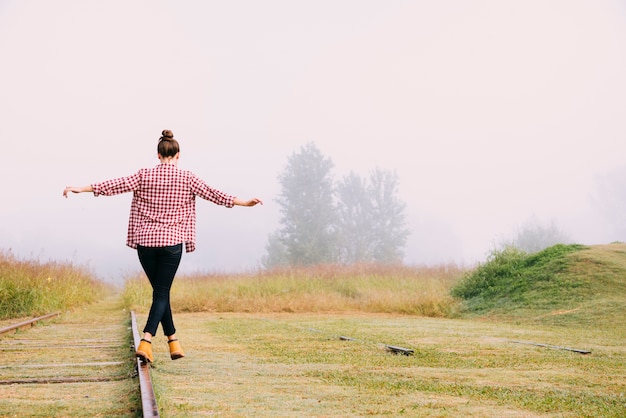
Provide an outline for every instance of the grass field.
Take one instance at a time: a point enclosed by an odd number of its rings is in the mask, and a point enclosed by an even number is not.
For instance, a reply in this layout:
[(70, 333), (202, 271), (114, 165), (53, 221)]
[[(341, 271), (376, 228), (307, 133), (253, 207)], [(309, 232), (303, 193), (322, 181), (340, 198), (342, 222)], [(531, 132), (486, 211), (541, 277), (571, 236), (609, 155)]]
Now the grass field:
[[(275, 416), (346, 417), (369, 416), (480, 417), (623, 417), (626, 410), (623, 339), (605, 333), (562, 328), (522, 326), (488, 321), (416, 317), (385, 314), (258, 314), (230, 313), (220, 314), (189, 313), (177, 315), (178, 335), (188, 356), (176, 361), (169, 360), (164, 337), (155, 338), (156, 367), (153, 372), (163, 417), (188, 417), (210, 415), (226, 417), (268, 417)], [(548, 343), (591, 350), (587, 355), (517, 343), (513, 341)], [(393, 354), (385, 349), (386, 344), (414, 350), (414, 355)]]
[[(446, 267), (437, 272), (427, 269), (408, 269), (402, 274), (386, 274), (367, 269), (357, 274), (328, 269), (299, 272), (286, 282), (284, 276), (248, 276), (231, 278), (195, 277), (187, 284), (183, 278), (178, 284), (174, 304), (185, 299), (189, 292), (220, 295), (208, 300), (199, 313), (176, 313), (179, 337), (189, 356), (174, 363), (168, 359), (164, 337), (155, 339), (156, 367), (153, 374), (164, 416), (191, 416), (214, 415), (227, 417), (274, 416), (356, 417), (360, 416), (493, 417), (626, 417), (626, 329), (624, 325), (626, 246), (622, 244), (592, 247), (557, 246), (531, 256), (508, 249), (494, 254), (484, 264), (468, 273)], [(390, 345), (413, 350), (413, 355), (392, 354), (385, 348)], [(243, 295), (244, 305), (219, 305), (214, 300), (235, 299)], [(377, 290), (388, 303), (385, 308), (371, 303)], [(581, 354), (564, 348), (590, 350), (590, 354)], [(425, 309), (421, 306), (445, 306), (445, 309)], [(328, 306), (326, 297), (335, 301)]]
[[(155, 363), (152, 374), (162, 417), (220, 416), (225, 417), (359, 417), (363, 416), (468, 417), (626, 417), (626, 245), (618, 243), (602, 246), (558, 245), (532, 255), (508, 248), (492, 253), (484, 263), (468, 270), (452, 266), (431, 267), (381, 266), (325, 266), (229, 276), (203, 275), (177, 278), (171, 295), (179, 337), (188, 356), (171, 362), (163, 335), (154, 338)], [(121, 296), (123, 307), (135, 309), (142, 328), (150, 302), (150, 290), (145, 277), (130, 278)], [(392, 354), (387, 345), (413, 350), (412, 355)], [(589, 354), (581, 354), (567, 349), (589, 350)]]

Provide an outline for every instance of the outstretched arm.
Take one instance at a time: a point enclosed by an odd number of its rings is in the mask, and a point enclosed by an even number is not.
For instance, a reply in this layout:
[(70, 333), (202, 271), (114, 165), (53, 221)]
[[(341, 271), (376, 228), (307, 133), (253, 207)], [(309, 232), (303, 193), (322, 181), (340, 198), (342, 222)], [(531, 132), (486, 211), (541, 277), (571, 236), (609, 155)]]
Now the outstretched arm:
[(246, 206), (250, 207), (254, 206), (258, 204), (263, 204), (262, 200), (258, 198), (253, 198), (249, 200), (245, 201), (238, 198), (234, 198), (233, 201), (234, 205), (239, 206)]
[(67, 186), (64, 190), (62, 195), (67, 198), (69, 192), (75, 193), (88, 192), (93, 192), (93, 187), (90, 185), (86, 186), (78, 187), (71, 186)]

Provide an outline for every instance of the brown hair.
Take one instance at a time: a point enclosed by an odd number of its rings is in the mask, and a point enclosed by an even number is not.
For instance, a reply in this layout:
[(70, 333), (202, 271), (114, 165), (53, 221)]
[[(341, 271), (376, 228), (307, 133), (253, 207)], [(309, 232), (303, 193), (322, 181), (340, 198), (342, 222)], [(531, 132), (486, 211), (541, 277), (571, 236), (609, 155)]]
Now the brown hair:
[(165, 158), (170, 157), (174, 157), (180, 150), (179, 144), (177, 140), (175, 140), (172, 131), (168, 130), (163, 130), (157, 148), (158, 154)]

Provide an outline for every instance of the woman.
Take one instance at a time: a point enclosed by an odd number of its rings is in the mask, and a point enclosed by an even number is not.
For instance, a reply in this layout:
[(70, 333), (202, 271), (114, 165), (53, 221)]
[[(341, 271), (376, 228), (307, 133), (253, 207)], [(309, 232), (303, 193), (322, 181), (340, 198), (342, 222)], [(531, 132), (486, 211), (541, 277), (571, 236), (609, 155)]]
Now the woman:
[(80, 187), (67, 186), (62, 195), (67, 198), (69, 193), (93, 192), (95, 196), (104, 195), (109, 196), (133, 191), (126, 245), (137, 250), (139, 260), (153, 288), (152, 304), (144, 330), (144, 335), (136, 352), (137, 356), (145, 362), (153, 362), (151, 341), (160, 323), (167, 338), (172, 361), (185, 356), (177, 337), (170, 305), (170, 289), (182, 256), (182, 247), (184, 242), (187, 253), (195, 250), (196, 221), (195, 204), (196, 196), (227, 207), (240, 206), (253, 206), (264, 203), (258, 198), (242, 200), (210, 187), (192, 172), (179, 169), (177, 165), (180, 154), (180, 148), (171, 131), (163, 130), (157, 146), (157, 151), (160, 164), (152, 168), (139, 170), (137, 174)]

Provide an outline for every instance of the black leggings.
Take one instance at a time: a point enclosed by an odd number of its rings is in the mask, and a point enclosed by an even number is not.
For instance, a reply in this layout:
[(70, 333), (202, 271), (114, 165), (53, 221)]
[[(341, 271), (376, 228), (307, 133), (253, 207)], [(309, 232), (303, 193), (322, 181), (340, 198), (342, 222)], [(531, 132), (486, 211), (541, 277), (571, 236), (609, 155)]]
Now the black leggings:
[(137, 251), (140, 262), (149, 280), (153, 290), (152, 303), (146, 325), (143, 332), (149, 332), (153, 337), (156, 333), (159, 323), (161, 323), (166, 337), (176, 333), (170, 305), (170, 291), (174, 278), (182, 257), (182, 244), (177, 245), (164, 247), (150, 247), (138, 246)]

